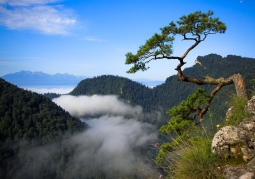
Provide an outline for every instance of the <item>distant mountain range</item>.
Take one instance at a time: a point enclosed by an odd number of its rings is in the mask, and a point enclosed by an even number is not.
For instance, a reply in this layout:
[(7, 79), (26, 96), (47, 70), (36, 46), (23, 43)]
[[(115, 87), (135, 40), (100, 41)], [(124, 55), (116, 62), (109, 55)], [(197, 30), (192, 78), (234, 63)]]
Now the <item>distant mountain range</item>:
[(155, 80), (141, 79), (135, 79), (131, 80), (134, 81), (149, 87), (155, 87), (164, 83), (165, 81), (156, 80), (154, 81)]
[(65, 73), (66, 74), (60, 74), (58, 73), (54, 75), (47, 74), (42, 72), (41, 72), (21, 71), (19, 72), (13, 73), (5, 75), (0, 78), (2, 78), (8, 82), (20, 86), (37, 86), (56, 85), (76, 85), (82, 80), (86, 78), (85, 76), (76, 76)]
[[(54, 75), (47, 74), (42, 72), (21, 71), (20, 72), (12, 73), (5, 75), (0, 78), (2, 78), (6, 81), (18, 86), (61, 86), (65, 85), (67, 86), (71, 85), (74, 86), (78, 84), (81, 81), (89, 77), (84, 76), (77, 76), (65, 73), (66, 74), (62, 74), (58, 73)], [(149, 87), (154, 87), (163, 83), (165, 82), (163, 81), (157, 81), (145, 79), (134, 79), (133, 81), (140, 83)]]

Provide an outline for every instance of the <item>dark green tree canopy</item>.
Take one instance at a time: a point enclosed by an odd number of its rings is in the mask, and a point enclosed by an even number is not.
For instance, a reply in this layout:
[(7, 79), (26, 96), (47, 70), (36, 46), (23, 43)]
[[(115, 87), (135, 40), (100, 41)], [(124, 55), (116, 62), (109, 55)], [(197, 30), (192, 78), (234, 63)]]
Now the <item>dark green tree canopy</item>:
[[(150, 68), (145, 65), (148, 63), (152, 60), (163, 59), (178, 59), (181, 63), (180, 67), (184, 64), (183, 60), (191, 50), (197, 46), (200, 42), (204, 41), (209, 34), (225, 33), (226, 27), (224, 23), (219, 20), (219, 18), (213, 18), (213, 11), (209, 11), (206, 13), (202, 13), (201, 11), (197, 11), (186, 16), (182, 16), (179, 21), (175, 22), (170, 22), (170, 24), (161, 29), (161, 34), (154, 34), (151, 38), (147, 40), (145, 44), (140, 47), (136, 54), (128, 53), (126, 55), (126, 64), (133, 64), (133, 66), (126, 72), (130, 73), (134, 73), (140, 70), (144, 71)], [(189, 40), (194, 41), (194, 44), (185, 51), (183, 55), (179, 57), (175, 56), (172, 56), (173, 52), (173, 43), (176, 35), (181, 35), (183, 38), (183, 40)]]

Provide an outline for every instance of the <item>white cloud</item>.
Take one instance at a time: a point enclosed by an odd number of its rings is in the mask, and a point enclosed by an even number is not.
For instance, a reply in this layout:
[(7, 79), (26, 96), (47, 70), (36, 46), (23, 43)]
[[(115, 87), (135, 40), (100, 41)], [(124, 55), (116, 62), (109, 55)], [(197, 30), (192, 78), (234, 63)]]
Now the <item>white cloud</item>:
[[(67, 148), (72, 149), (72, 156), (66, 158), (66, 167), (64, 171), (64, 176), (72, 176), (72, 178), (86, 178), (86, 176), (91, 175), (89, 171), (105, 171), (107, 178), (111, 178), (111, 173), (132, 174), (137, 173), (137, 169), (145, 164), (144, 159), (140, 154), (141, 149), (153, 143), (158, 137), (155, 127), (147, 123), (138, 121), (136, 116), (143, 112), (141, 111), (141, 107), (133, 107), (117, 99), (117, 96), (110, 95), (106, 96), (92, 95), (94, 96), (81, 96), (77, 97), (64, 95), (59, 98), (52, 100), (73, 115), (78, 114), (82, 115), (87, 114), (97, 114), (104, 112), (105, 114), (97, 118), (91, 118), (88, 120), (80, 119), (90, 126), (84, 131), (66, 139), (63, 143), (63, 147), (68, 146)], [(25, 164), (22, 169), (25, 171), (32, 171), (36, 174), (40, 171), (42, 164), (52, 164), (52, 157), (54, 157), (59, 150), (60, 147), (52, 145), (49, 149), (44, 146), (26, 151), (30, 158), (37, 160), (29, 163), (37, 164), (37, 161), (41, 164), (37, 166)], [(126, 118), (121, 115), (132, 114), (134, 115), (130, 118)], [(155, 170), (149, 166), (149, 171)], [(113, 116), (110, 114), (117, 114)]]
[(21, 87), (23, 88), (30, 91), (36, 92), (41, 94), (46, 93), (53, 93), (62, 94), (66, 94), (70, 92), (75, 88), (73, 87), (59, 87), (61, 88), (55, 87), (51, 88), (43, 87)]
[[(77, 20), (71, 10), (67, 9), (60, 5), (49, 5), (49, 3), (58, 2), (55, 0), (35, 0), (37, 1), (29, 0), (21, 0), (23, 1), (13, 0), (8, 1), (6, 0), (2, 0), (0, 3), (3, 6), (0, 6), (0, 24), (14, 30), (33, 30), (41, 32), (45, 34), (50, 34), (65, 35), (69, 34), (70, 28), (77, 24)], [(7, 4), (11, 6), (11, 8), (6, 7)]]
[(58, 98), (53, 99), (53, 101), (67, 111), (72, 115), (76, 116), (93, 115), (107, 114), (122, 115), (127, 115), (138, 116), (142, 114), (142, 107), (138, 106), (133, 107), (121, 101), (116, 97), (118, 96), (110, 95), (102, 96), (98, 95), (88, 96), (77, 96), (79, 97), (69, 95), (65, 95)]
[[(135, 148), (150, 144), (157, 139), (157, 133), (154, 126), (150, 124), (138, 121), (139, 115), (142, 115), (142, 108), (139, 106), (131, 106), (118, 99), (117, 96), (111, 95), (103, 96), (99, 95), (87, 96), (76, 96), (65, 95), (52, 100), (74, 116), (95, 115), (102, 115), (98, 118), (91, 118), (88, 120), (80, 119), (90, 126), (89, 128), (82, 133), (76, 135), (66, 142), (70, 146), (75, 146), (74, 160), (71, 162), (74, 168), (78, 169), (78, 171), (82, 171), (82, 166), (86, 166), (86, 164), (82, 165), (80, 163), (88, 163), (90, 167), (106, 171), (112, 171), (134, 173), (136, 170), (143, 162), (141, 158), (135, 154)], [(131, 118), (124, 118), (125, 114), (131, 116)], [(66, 172), (70, 172), (68, 168)]]
[(83, 39), (89, 41), (100, 42), (105, 41), (94, 36), (87, 36)]
[(70, 139), (69, 145), (73, 145), (77, 146), (75, 156), (74, 156), (76, 163), (87, 161), (94, 161), (91, 163), (95, 164), (98, 168), (106, 170), (113, 170), (120, 171), (129, 173), (132, 172), (132, 173), (139, 167), (137, 161), (139, 157), (135, 155), (134, 150), (135, 147), (142, 146), (151, 141), (157, 139), (157, 134), (154, 127), (150, 124), (144, 123), (139, 122), (133, 119), (126, 119), (120, 116), (103, 116), (96, 119), (86, 120), (90, 127), (83, 133), (77, 135)]
[(0, 4), (7, 4), (11, 6), (26, 6), (35, 5), (44, 4), (48, 4), (56, 2), (58, 2), (61, 0), (0, 0)]

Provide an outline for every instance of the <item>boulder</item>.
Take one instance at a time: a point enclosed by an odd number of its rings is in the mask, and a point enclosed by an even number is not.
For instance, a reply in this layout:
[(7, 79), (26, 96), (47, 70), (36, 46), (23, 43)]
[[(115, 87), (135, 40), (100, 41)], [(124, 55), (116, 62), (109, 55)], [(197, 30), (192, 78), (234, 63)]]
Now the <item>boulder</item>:
[(247, 103), (245, 106), (245, 111), (251, 114), (255, 114), (255, 96), (253, 96)]
[[(224, 174), (224, 178), (229, 179), (255, 179), (255, 116), (251, 116), (243, 120), (237, 127), (233, 126), (226, 126), (222, 128), (215, 134), (212, 142), (211, 151), (212, 153), (216, 153), (224, 157), (232, 157), (244, 160), (248, 164), (241, 166), (224, 166), (223, 168)], [(249, 100), (245, 106), (245, 111), (251, 114), (255, 114), (255, 96), (253, 96), (251, 100)], [(234, 111), (233, 107), (230, 107), (226, 114), (226, 121), (232, 116)]]
[(225, 166), (223, 170), (224, 172), (224, 177), (227, 179), (255, 179), (255, 175), (253, 171), (251, 169), (247, 169), (239, 167)]
[[(234, 126), (226, 126), (222, 128), (214, 135), (214, 137), (212, 142), (211, 151), (212, 153), (216, 153), (220, 155), (230, 155), (232, 151), (234, 153), (235, 153), (241, 150), (240, 148), (246, 146), (246, 144), (249, 140), (249, 136), (248, 132), (240, 128), (238, 128)], [(238, 146), (239, 148), (239, 149), (237, 148)]]

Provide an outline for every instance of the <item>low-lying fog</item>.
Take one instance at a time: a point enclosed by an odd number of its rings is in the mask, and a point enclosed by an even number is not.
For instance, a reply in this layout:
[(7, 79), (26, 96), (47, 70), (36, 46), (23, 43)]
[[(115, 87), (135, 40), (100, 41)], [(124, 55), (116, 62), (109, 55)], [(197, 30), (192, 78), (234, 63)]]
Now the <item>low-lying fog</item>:
[[(136, 171), (139, 167), (137, 162), (142, 163), (141, 159), (134, 151), (135, 148), (147, 144), (147, 145), (157, 138), (157, 133), (154, 127), (150, 124), (138, 121), (139, 116), (143, 115), (142, 107), (138, 106), (132, 106), (118, 99), (117, 96), (112, 95), (102, 96), (98, 95), (88, 96), (77, 96), (64, 95), (60, 97), (53, 99), (53, 101), (74, 116), (79, 117), (83, 121), (89, 125), (89, 128), (84, 132), (73, 137), (70, 141), (70, 143), (78, 146), (75, 153), (77, 162), (93, 161), (95, 165), (103, 170), (114, 170), (124, 172)], [(94, 115), (99, 117), (81, 118), (88, 115), (88, 116), (92, 116)]]
[(72, 91), (75, 87), (76, 86), (19, 86), (22, 88), (26, 90), (27, 90), (39, 93), (40, 94), (49, 93), (66, 94), (67, 94)]

